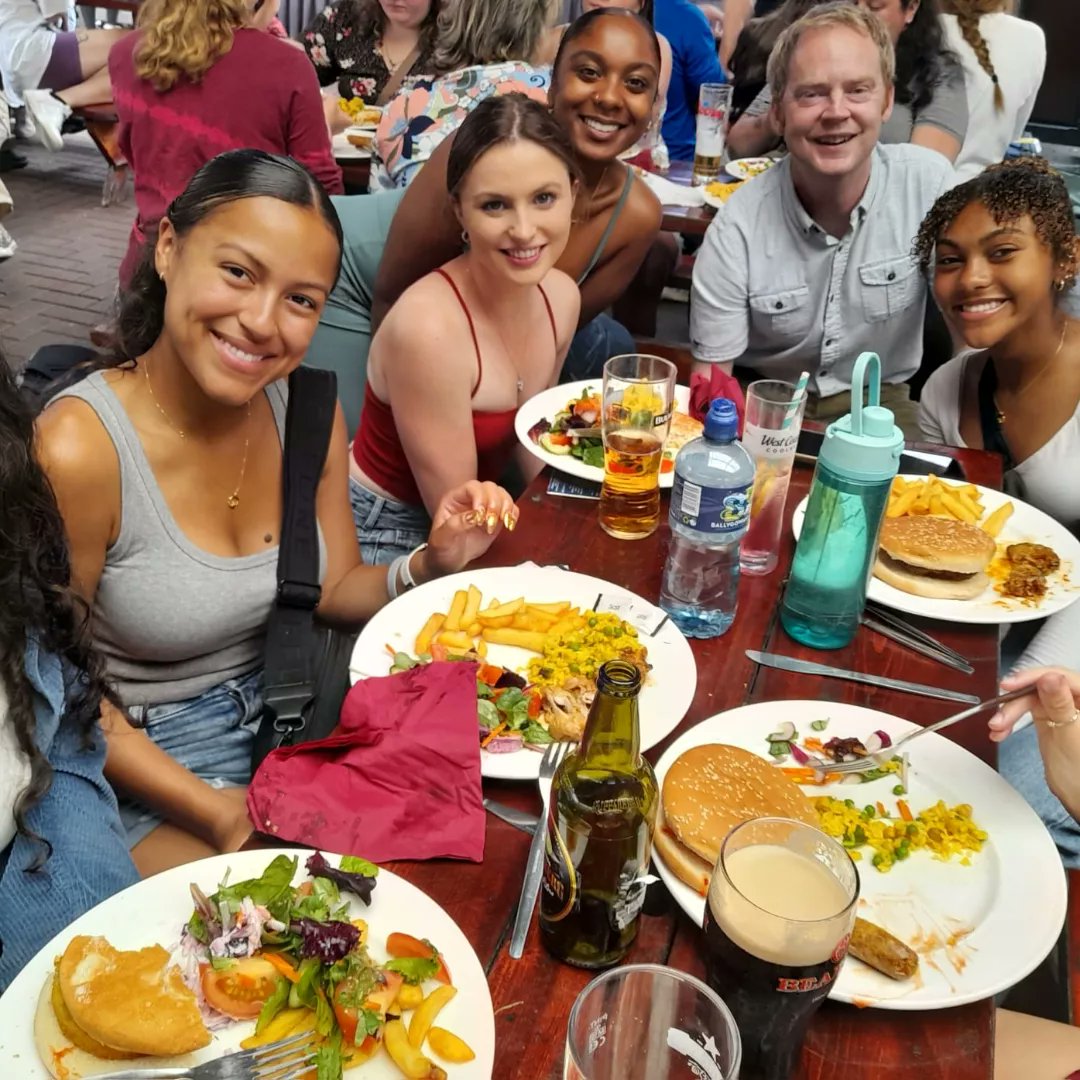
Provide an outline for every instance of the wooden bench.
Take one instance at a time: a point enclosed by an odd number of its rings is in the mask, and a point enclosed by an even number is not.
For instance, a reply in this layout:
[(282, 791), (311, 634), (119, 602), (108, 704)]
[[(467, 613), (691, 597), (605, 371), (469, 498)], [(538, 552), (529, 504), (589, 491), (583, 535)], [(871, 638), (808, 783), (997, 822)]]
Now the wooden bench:
[(108, 165), (108, 172), (102, 190), (102, 206), (107, 207), (122, 198), (130, 168), (119, 148), (118, 139), (119, 120), (112, 103), (108, 102), (74, 109), (72, 114), (83, 120), (92, 139)]

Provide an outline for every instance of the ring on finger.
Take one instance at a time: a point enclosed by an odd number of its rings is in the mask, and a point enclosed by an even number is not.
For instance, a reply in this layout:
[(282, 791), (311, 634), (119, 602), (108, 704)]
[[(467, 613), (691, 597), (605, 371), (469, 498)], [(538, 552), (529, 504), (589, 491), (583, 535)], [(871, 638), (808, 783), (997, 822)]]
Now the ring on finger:
[(1068, 720), (1062, 721), (1056, 721), (1048, 720), (1044, 721), (1046, 726), (1052, 728), (1058, 728), (1071, 725), (1077, 722), (1080, 717), (1080, 708), (1074, 708), (1072, 715)]

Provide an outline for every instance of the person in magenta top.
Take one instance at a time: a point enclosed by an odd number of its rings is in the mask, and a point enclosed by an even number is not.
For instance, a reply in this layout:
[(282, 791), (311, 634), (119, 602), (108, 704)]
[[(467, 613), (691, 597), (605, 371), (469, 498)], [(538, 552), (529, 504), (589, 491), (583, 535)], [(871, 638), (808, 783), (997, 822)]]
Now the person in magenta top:
[[(470, 113), (457, 132), (447, 162), (447, 187), (467, 245), (464, 253), (413, 284), (392, 307), (371, 343), (362, 424), (353, 444), (350, 473), (353, 510), (364, 556), (371, 563), (388, 563), (427, 534), (431, 514), (446, 491), (467, 480), (497, 480), (515, 456), (514, 416), (520, 403), (555, 383), (577, 325), (580, 297), (572, 278), (554, 267), (567, 243), (577, 181), (573, 152), (565, 132), (542, 105), (519, 93), (487, 98)], [(530, 476), (539, 466), (522, 451), (518, 463)]]
[(145, 0), (139, 12), (139, 32), (128, 36), (112, 49), (109, 64), (115, 107), (120, 120), (119, 145), (134, 172), (137, 217), (120, 271), (121, 284), (127, 284), (148, 239), (152, 240), (168, 206), (205, 162), (230, 149), (249, 148), (288, 155), (307, 167), (331, 195), (343, 192), (341, 172), (334, 160), (317, 79), (303, 51), (266, 31), (277, 13), (278, 0), (187, 0), (179, 5), (167, 0)]

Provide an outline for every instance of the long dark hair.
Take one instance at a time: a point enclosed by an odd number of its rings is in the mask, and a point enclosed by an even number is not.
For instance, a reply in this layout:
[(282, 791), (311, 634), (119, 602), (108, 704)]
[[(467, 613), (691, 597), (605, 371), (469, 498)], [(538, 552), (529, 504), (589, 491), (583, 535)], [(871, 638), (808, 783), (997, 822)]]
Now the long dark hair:
[(620, 8), (597, 8), (583, 14), (568, 26), (561, 40), (552, 65), (552, 83), (553, 89), (557, 82), (562, 60), (573, 41), (593, 27), (601, 18), (614, 17), (633, 19), (647, 31), (659, 70), (661, 63), (661, 52), (658, 37), (649, 17)]
[[(895, 100), (901, 104), (909, 104), (914, 112), (918, 112), (932, 100), (937, 87), (951, 75), (962, 80), (958, 58), (946, 47), (945, 38), (938, 0), (921, 0), (912, 21), (901, 34), (896, 44)], [(916, 0), (900, 0), (903, 10), (908, 10)]]
[(69, 662), (74, 681), (66, 687), (66, 708), (62, 723), (76, 728), (90, 744), (103, 700), (117, 702), (105, 681), (103, 662), (90, 644), (87, 607), (70, 590), (70, 570), (64, 524), (52, 490), (35, 454), (33, 414), (19, 392), (6, 364), (0, 356), (0, 599), (0, 676), (8, 697), (7, 716), (0, 721), (13, 727), (18, 747), (30, 764), (30, 779), (13, 804), (17, 832), (42, 842), (42, 852), (32, 869), (42, 866), (52, 849), (47, 840), (29, 830), (26, 815), (51, 787), (52, 769), (36, 739), (34, 690), (26, 675), (24, 657), (28, 642), (33, 638), (40, 648)]
[[(348, 12), (352, 17), (355, 24), (355, 32), (360, 35), (359, 40), (381, 39), (388, 22), (387, 18), (379, 0), (349, 0), (338, 7), (339, 12)], [(419, 52), (424, 56), (430, 55), (434, 40), (437, 19), (443, 0), (432, 0), (428, 14), (419, 28)]]
[(524, 140), (534, 142), (557, 156), (566, 167), (572, 182), (580, 177), (572, 146), (566, 133), (545, 106), (518, 92), (485, 98), (464, 120), (454, 138), (447, 162), (447, 188), (450, 195), (455, 196), (469, 171), (483, 154), (501, 144)]
[(738, 83), (764, 84), (766, 79), (766, 69), (768, 58), (780, 34), (785, 29), (813, 8), (830, 0), (787, 0), (767, 15), (749, 19), (739, 35), (729, 63)]
[[(306, 168), (291, 158), (253, 149), (242, 149), (222, 153), (204, 164), (194, 175), (183, 192), (172, 201), (165, 214), (178, 236), (183, 236), (221, 207), (248, 198), (269, 197), (302, 207), (316, 209), (337, 237), (339, 250), (343, 242), (343, 232), (336, 210), (322, 186)], [(166, 288), (156, 271), (154, 257), (157, 236), (149, 238), (141, 259), (119, 301), (114, 354), (99, 366), (114, 366), (132, 361), (149, 350), (163, 331)]]

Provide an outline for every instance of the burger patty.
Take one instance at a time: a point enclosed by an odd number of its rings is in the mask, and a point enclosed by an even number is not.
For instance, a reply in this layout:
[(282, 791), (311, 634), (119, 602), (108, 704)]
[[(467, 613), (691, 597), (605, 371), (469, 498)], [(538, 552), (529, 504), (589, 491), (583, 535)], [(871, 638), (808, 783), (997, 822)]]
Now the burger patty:
[(973, 577), (975, 572), (968, 573), (940, 570), (933, 570), (907, 563), (890, 555), (882, 548), (879, 552), (879, 558), (892, 568), (928, 578), (950, 581), (960, 581), (967, 580)]
[(1018, 569), (1013, 571), (1003, 584), (1004, 594), (1019, 598), (1038, 599), (1045, 595), (1047, 588), (1046, 578), (1039, 573), (1022, 566)]
[(1044, 545), (1033, 543), (1020, 543), (1007, 546), (1006, 555), (1008, 559), (1018, 570), (1030, 567), (1030, 571), (1044, 576), (1059, 569), (1060, 565), (1060, 559), (1054, 550)]

